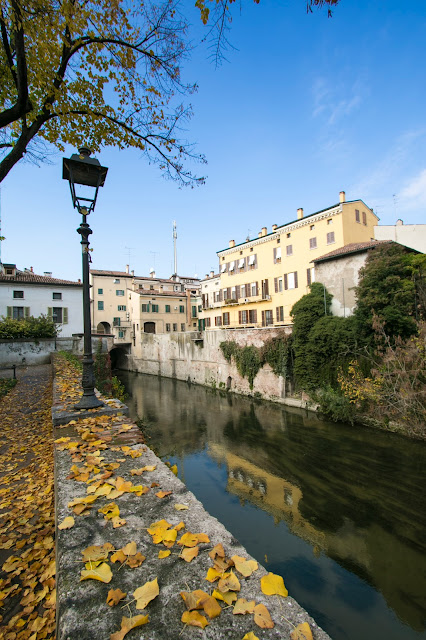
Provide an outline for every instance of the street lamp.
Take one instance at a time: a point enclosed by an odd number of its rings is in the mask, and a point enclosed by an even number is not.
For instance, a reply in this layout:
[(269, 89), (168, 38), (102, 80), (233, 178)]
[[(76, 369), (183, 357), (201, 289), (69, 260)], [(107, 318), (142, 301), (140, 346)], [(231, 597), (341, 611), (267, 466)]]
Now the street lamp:
[[(99, 407), (104, 405), (96, 396), (94, 391), (95, 385), (92, 350), (90, 298), (89, 285), (89, 235), (93, 233), (87, 222), (87, 217), (95, 208), (99, 187), (104, 186), (108, 168), (102, 167), (97, 159), (90, 157), (91, 151), (85, 147), (81, 147), (78, 154), (73, 154), (70, 159), (63, 158), (63, 178), (69, 182), (73, 205), (82, 216), (82, 221), (77, 231), (81, 235), (82, 257), (83, 303), (84, 336), (83, 372), (82, 376), (83, 398), (75, 405), (74, 409), (90, 409)], [(76, 184), (95, 189), (93, 197), (87, 197), (87, 190), (84, 191), (85, 196), (76, 194)]]

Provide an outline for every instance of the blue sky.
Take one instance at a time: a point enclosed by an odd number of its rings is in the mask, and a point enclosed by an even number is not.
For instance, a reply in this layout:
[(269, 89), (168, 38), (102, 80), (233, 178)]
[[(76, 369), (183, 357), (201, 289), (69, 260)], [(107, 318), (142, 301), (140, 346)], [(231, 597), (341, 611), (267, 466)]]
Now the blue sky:
[[(237, 9), (229, 36), (235, 50), (228, 52), (228, 62), (216, 70), (203, 46), (196, 49), (184, 69), (184, 78), (199, 83), (199, 92), (191, 99), (195, 113), (186, 135), (208, 159), (208, 165), (199, 169), (208, 176), (206, 185), (195, 189), (180, 189), (173, 182), (164, 180), (155, 166), (149, 166), (137, 152), (105, 149), (97, 156), (110, 172), (91, 219), (93, 268), (123, 270), (128, 262), (138, 275), (147, 275), (152, 266), (160, 277), (169, 277), (173, 270), (172, 221), (178, 221), (178, 273), (202, 277), (217, 264), (216, 251), (227, 247), (230, 239), (241, 242), (249, 235), (254, 238), (262, 227), (294, 220), (298, 206), (308, 214), (336, 203), (341, 189), (349, 199), (361, 198), (376, 211), (382, 224), (394, 224), (399, 217), (406, 223), (426, 223), (426, 4), (419, 0), (342, 0), (329, 20), (324, 10), (307, 15), (304, 0), (261, 0), (259, 5), (243, 0), (241, 13)], [(54, 276), (76, 280), (81, 272), (79, 238), (75, 232), (80, 220), (72, 207), (67, 183), (61, 179), (61, 154), (57, 154), (51, 166), (18, 165), (1, 185), (2, 261), (33, 268), (37, 272), (52, 271)], [(195, 40), (202, 31), (196, 12), (191, 10)]]

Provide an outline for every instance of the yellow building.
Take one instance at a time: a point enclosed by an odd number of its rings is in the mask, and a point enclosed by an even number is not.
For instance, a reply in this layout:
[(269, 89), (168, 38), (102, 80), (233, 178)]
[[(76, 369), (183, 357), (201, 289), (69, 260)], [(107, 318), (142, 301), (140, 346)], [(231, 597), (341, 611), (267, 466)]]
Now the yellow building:
[(253, 327), (285, 325), (292, 322), (290, 312), (296, 301), (309, 291), (309, 285), (316, 279), (312, 260), (332, 250), (348, 244), (374, 240), (374, 230), (379, 218), (362, 200), (346, 201), (345, 192), (341, 191), (339, 204), (305, 216), (302, 208), (297, 210), (297, 219), (281, 226), (273, 225), (270, 234), (264, 226), (257, 238), (237, 245), (231, 240), (228, 248), (217, 252), (219, 259), (220, 287), (219, 299), (222, 308), (216, 309), (210, 323), (210, 329), (221, 327)]

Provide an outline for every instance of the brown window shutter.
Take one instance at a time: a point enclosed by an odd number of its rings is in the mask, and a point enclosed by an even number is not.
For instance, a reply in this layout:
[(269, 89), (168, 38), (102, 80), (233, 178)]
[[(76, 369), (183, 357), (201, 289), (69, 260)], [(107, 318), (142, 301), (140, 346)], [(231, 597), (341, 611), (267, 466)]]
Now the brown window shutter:
[(278, 278), (274, 278), (274, 290), (276, 294), (278, 291)]
[(294, 278), (295, 284), (295, 288), (298, 288), (298, 276), (297, 272), (294, 272)]
[(285, 290), (288, 290), (288, 281), (287, 274), (284, 274), (284, 286)]
[(238, 284), (236, 287), (236, 299), (238, 300), (240, 297), (240, 287)]
[(255, 310), (257, 309), (253, 310), (253, 322), (256, 323), (257, 323), (257, 310)]
[(240, 311), (238, 312), (239, 316), (239, 324), (242, 324), (242, 312)]
[(259, 295), (259, 289), (258, 282), (256, 282), (256, 296)]
[(223, 301), (222, 288), (219, 292), (219, 301)]
[(309, 268), (307, 268), (307, 284), (310, 285), (311, 283), (311, 269)]
[(265, 294), (268, 295), (269, 293), (269, 281), (267, 278), (265, 281)]
[(276, 307), (276, 320), (279, 321), (279, 307)]
[(262, 310), (262, 326), (265, 326), (265, 321), (266, 323), (265, 316), (265, 311)]

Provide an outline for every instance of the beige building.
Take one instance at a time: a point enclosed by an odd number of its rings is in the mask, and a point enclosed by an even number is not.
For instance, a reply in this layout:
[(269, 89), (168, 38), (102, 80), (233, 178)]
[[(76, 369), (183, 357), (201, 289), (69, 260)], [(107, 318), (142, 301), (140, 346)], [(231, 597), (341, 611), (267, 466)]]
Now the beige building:
[(177, 331), (197, 330), (199, 309), (201, 308), (201, 299), (199, 295), (199, 280), (188, 278), (181, 279), (177, 276), (167, 279), (157, 278), (154, 271), (147, 277), (135, 276), (128, 266), (124, 272), (118, 271), (90, 270), (92, 318), (92, 332), (114, 334), (114, 344), (135, 344), (139, 333), (163, 333)]
[(201, 282), (201, 290), (202, 310), (200, 322), (200, 329), (208, 329), (221, 326), (221, 322), (218, 325), (218, 317), (221, 321), (221, 312), (220, 310), (223, 301), (221, 285), (220, 284), (220, 274), (216, 274), (212, 270)]
[(217, 252), (219, 260), (221, 307), (214, 310), (204, 309), (202, 318), (210, 317), (210, 328), (221, 326), (230, 328), (243, 327), (279, 326), (291, 323), (291, 310), (296, 301), (309, 291), (308, 287), (315, 278), (314, 259), (332, 250), (349, 244), (369, 241), (374, 238), (374, 229), (379, 219), (362, 200), (346, 201), (345, 192), (341, 191), (338, 204), (305, 216), (303, 209), (298, 209), (296, 219), (281, 226), (273, 225), (270, 233), (264, 226), (256, 238), (237, 245), (231, 240), (228, 248)]

